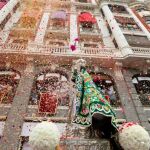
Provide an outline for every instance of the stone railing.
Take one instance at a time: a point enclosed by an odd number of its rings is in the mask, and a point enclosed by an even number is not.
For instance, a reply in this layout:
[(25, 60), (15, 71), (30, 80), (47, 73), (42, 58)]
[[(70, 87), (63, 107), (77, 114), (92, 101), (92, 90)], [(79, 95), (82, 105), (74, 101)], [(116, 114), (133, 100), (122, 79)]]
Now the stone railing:
[(9, 44), (4, 44), (0, 45), (0, 52), (7, 52), (5, 53), (9, 52), (12, 53), (10, 52), (14, 53), (15, 52), (20, 53), (24, 53), (26, 50), (27, 45), (12, 43), (7, 43)]
[(123, 33), (134, 34), (132, 33), (139, 35), (144, 35), (143, 31), (139, 30), (141, 29), (135, 28), (136, 29), (125, 27), (125, 28), (120, 26), (121, 29)]
[(79, 2), (75, 1), (74, 4), (77, 8), (82, 9), (88, 9), (86, 8), (93, 10), (94, 10), (95, 7), (97, 7), (97, 5), (94, 5), (90, 2), (87, 3), (83, 2)]
[(145, 55), (145, 56), (150, 55), (150, 48), (144, 48), (136, 47), (132, 47), (132, 50), (134, 54), (142, 56)]
[(11, 43), (9, 44), (4, 44), (0, 45), (0, 53), (17, 53), (30, 54), (51, 55), (59, 55), (72, 56), (77, 55), (75, 56), (81, 55), (87, 57), (85, 56), (96, 57), (113, 57), (115, 49), (109, 48), (84, 48), (80, 47), (80, 49), (81, 51), (77, 53), (72, 53), (69, 47), (70, 46), (62, 46), (44, 45), (38, 45), (33, 43), (28, 45), (24, 45)]
[(61, 32), (59, 31), (64, 32), (69, 32), (69, 27), (65, 26), (66, 27), (60, 26), (61, 27), (51, 26), (47, 29), (50, 31), (57, 31)]
[(61, 46), (60, 47), (54, 46), (37, 46), (37, 51), (43, 54), (67, 54), (68, 50), (69, 52), (69, 47)]
[[(27, 45), (23, 44), (7, 43), (9, 44), (1, 44), (0, 47), (0, 53), (15, 53), (30, 54), (51, 55), (60, 55), (70, 56), (77, 55), (75, 56), (81, 55), (87, 57), (87, 56), (94, 57), (115, 57), (116, 55), (115, 56), (116, 49), (108, 48), (90, 48), (80, 47), (80, 49), (81, 51), (77, 53), (72, 53), (69, 47), (70, 46), (62, 46), (44, 45), (31, 44)], [(133, 52), (133, 56), (137, 56), (144, 57), (150, 56), (150, 48), (135, 47), (131, 47)]]
[(104, 57), (113, 57), (113, 52), (114, 54), (113, 49), (109, 48), (82, 48), (81, 51), (82, 54), (85, 55), (99, 56)]
[(99, 35), (100, 35), (100, 33), (98, 29), (96, 28), (90, 28), (92, 29), (88, 28), (90, 29), (86, 28), (88, 29), (80, 27), (80, 32), (81, 34), (85, 34), (96, 35), (94, 34)]

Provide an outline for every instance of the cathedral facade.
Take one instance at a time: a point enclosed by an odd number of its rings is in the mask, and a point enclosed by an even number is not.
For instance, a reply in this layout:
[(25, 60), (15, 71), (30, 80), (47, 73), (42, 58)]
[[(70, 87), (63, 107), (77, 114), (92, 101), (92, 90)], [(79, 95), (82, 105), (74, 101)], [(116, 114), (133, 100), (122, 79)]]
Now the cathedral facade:
[(95, 83), (100, 87), (114, 109), (118, 118), (118, 122), (129, 121), (137, 122), (144, 127), (150, 134), (150, 5), (149, 1), (117, 0), (45, 0), (46, 1), (38, 0), (14, 0), (4, 1), (0, 0), (0, 5), (0, 97), (0, 150), (27, 150), (31, 149), (28, 142), (30, 133), (35, 125), (44, 120), (50, 120), (56, 123), (62, 134), (61, 141), (62, 149), (76, 150), (85, 149), (90, 150), (99, 149), (110, 150), (109, 141), (103, 140), (87, 139), (84, 129), (76, 127), (71, 123), (74, 113), (74, 103), (76, 95), (75, 86), (71, 80), (72, 74), (72, 69), (75, 60), (82, 59), (86, 61), (86, 68), (91, 75)]

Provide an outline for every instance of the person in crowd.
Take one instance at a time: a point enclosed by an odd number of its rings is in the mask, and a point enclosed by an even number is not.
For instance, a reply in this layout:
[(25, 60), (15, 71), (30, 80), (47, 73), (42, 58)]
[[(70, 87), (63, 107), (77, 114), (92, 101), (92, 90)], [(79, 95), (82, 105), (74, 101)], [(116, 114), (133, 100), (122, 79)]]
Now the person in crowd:
[(116, 96), (114, 91), (113, 86), (110, 86), (107, 88), (106, 89), (105, 95), (108, 95), (111, 103), (113, 106), (116, 102)]

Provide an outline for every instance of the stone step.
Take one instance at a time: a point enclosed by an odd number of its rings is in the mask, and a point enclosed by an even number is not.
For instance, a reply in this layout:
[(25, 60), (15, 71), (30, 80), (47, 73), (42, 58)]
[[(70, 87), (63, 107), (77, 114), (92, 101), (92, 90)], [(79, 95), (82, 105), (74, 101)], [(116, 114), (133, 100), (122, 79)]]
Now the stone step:
[(110, 146), (110, 142), (106, 140), (100, 139), (102, 140), (91, 139), (87, 139), (75, 138), (77, 139), (73, 138), (69, 138), (71, 139), (66, 139), (62, 141), (61, 142), (61, 146), (62, 150), (111, 150)]

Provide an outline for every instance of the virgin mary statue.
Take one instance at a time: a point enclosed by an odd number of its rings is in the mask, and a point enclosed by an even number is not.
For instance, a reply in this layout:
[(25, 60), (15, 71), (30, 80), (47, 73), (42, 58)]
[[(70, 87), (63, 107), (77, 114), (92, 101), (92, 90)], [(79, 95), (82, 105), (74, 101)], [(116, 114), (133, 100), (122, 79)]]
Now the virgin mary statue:
[(95, 84), (92, 79), (90, 75), (87, 71), (85, 67), (86, 62), (84, 60), (80, 59), (75, 62), (75, 66), (73, 70), (73, 74), (72, 79), (75, 83), (76, 89), (76, 99), (75, 106), (76, 110), (75, 112), (75, 116), (73, 120), (73, 123), (78, 124), (82, 126), (89, 127), (90, 131), (91, 131), (91, 135), (96, 132), (97, 135), (101, 137), (108, 138), (109, 138), (117, 132), (116, 117), (116, 116), (110, 104), (106, 99), (101, 90)]

